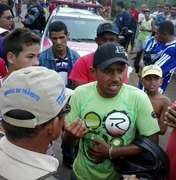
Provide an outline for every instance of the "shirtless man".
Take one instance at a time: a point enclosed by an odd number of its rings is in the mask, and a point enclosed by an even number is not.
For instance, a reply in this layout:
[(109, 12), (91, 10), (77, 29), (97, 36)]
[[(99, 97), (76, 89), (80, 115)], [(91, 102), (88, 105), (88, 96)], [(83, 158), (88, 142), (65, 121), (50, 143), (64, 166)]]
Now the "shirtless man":
[(146, 92), (151, 101), (152, 104), (155, 112), (156, 113), (152, 115), (154, 116), (158, 119), (158, 123), (160, 127), (160, 135), (164, 135), (167, 129), (167, 127), (164, 123), (164, 115), (167, 109), (167, 107), (171, 105), (171, 102), (169, 98), (159, 93), (158, 89), (162, 83), (163, 82), (162, 75), (162, 71), (160, 67), (155, 65), (149, 65), (144, 68), (142, 72), (142, 79), (141, 81), (146, 90)]

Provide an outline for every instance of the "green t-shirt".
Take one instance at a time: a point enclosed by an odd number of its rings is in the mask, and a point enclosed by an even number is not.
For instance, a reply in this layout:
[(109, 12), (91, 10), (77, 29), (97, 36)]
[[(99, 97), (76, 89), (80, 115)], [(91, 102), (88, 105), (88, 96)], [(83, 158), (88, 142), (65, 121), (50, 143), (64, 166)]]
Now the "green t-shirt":
[(136, 129), (138, 129), (140, 135), (149, 136), (159, 131), (159, 127), (156, 119), (152, 117), (153, 112), (153, 108), (150, 101), (148, 97), (145, 93), (138, 89), (132, 86), (124, 84), (121, 89), (117, 96), (113, 98), (104, 98), (99, 95), (96, 89), (96, 81), (79, 87), (77, 88), (71, 98), (70, 103), (71, 107), (71, 111), (66, 118), (67, 122), (72, 122), (79, 118), (85, 121), (85, 123), (88, 128), (91, 128), (96, 132), (87, 134), (80, 140), (78, 156), (75, 160), (73, 167), (74, 172), (78, 180), (118, 180), (118, 176), (110, 160), (106, 160), (102, 163), (98, 164), (94, 164), (86, 151), (89, 149), (87, 148), (94, 145), (90, 142), (90, 138), (94, 137), (96, 139), (102, 140), (114, 147), (124, 146), (130, 144), (133, 140), (135, 136)]
[[(138, 40), (142, 40), (140, 41), (145, 42), (151, 37), (152, 33), (153, 32), (143, 31), (139, 31)], [(152, 30), (152, 21), (153, 19), (148, 20), (148, 21), (144, 19), (141, 24), (141, 26), (145, 27), (147, 29)]]

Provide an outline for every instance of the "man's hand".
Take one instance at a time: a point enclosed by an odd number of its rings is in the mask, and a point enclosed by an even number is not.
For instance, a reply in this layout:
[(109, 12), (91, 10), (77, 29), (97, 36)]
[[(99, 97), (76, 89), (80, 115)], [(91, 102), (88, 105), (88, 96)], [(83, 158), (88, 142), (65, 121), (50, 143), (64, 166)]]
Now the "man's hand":
[(94, 159), (94, 163), (100, 163), (107, 159), (109, 159), (109, 150), (110, 146), (106, 143), (103, 141), (98, 140), (94, 139), (89, 139), (96, 145), (94, 146), (89, 148), (88, 152), (90, 157), (93, 159)]
[(173, 103), (169, 108), (168, 106), (167, 112), (165, 114), (164, 119), (164, 123), (169, 126), (176, 129), (176, 103)]
[(84, 121), (83, 121), (79, 119), (70, 124), (65, 123), (64, 125), (64, 129), (69, 135), (70, 136), (71, 136), (77, 139), (81, 139), (82, 137), (88, 133), (93, 132), (93, 130), (91, 129), (87, 129), (85, 125)]

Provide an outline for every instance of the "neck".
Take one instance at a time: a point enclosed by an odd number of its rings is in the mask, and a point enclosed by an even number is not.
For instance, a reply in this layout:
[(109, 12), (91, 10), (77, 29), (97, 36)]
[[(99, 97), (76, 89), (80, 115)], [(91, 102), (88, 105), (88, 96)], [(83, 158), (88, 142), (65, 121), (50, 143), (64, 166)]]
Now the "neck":
[(149, 97), (154, 97), (160, 94), (158, 91), (153, 91), (155, 92), (149, 91), (146, 92)]
[(15, 140), (8, 138), (9, 141), (13, 144), (24, 149), (31, 151), (40, 153), (45, 154), (46, 154), (47, 149), (50, 142), (51, 141), (46, 141), (48, 140), (43, 137), (42, 139), (41, 137), (39, 138), (38, 136), (34, 138), (24, 138), (16, 140)]
[(175, 40), (175, 37), (173, 36), (168, 36), (167, 41), (163, 44), (169, 43)]
[(53, 49), (55, 57), (59, 58), (64, 59), (67, 54), (67, 50), (66, 49), (59, 51), (55, 51), (57, 50)]
[(8, 68), (7, 74), (5, 78), (6, 79), (11, 73), (15, 71), (16, 70), (12, 67), (8, 67), (7, 70)]
[(119, 14), (123, 13), (125, 10), (124, 9), (120, 9), (119, 12)]

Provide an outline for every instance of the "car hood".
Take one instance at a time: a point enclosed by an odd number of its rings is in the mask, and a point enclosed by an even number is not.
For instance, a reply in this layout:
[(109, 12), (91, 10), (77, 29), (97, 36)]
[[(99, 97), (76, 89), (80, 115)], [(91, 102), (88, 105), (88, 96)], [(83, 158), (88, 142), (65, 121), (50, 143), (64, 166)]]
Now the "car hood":
[(80, 43), (76, 42), (68, 41), (67, 45), (69, 45), (67, 46), (79, 53), (80, 56), (85, 56), (83, 55), (89, 54), (96, 51), (97, 47), (97, 45), (95, 42), (91, 43), (80, 42), (82, 43), (78, 42)]

